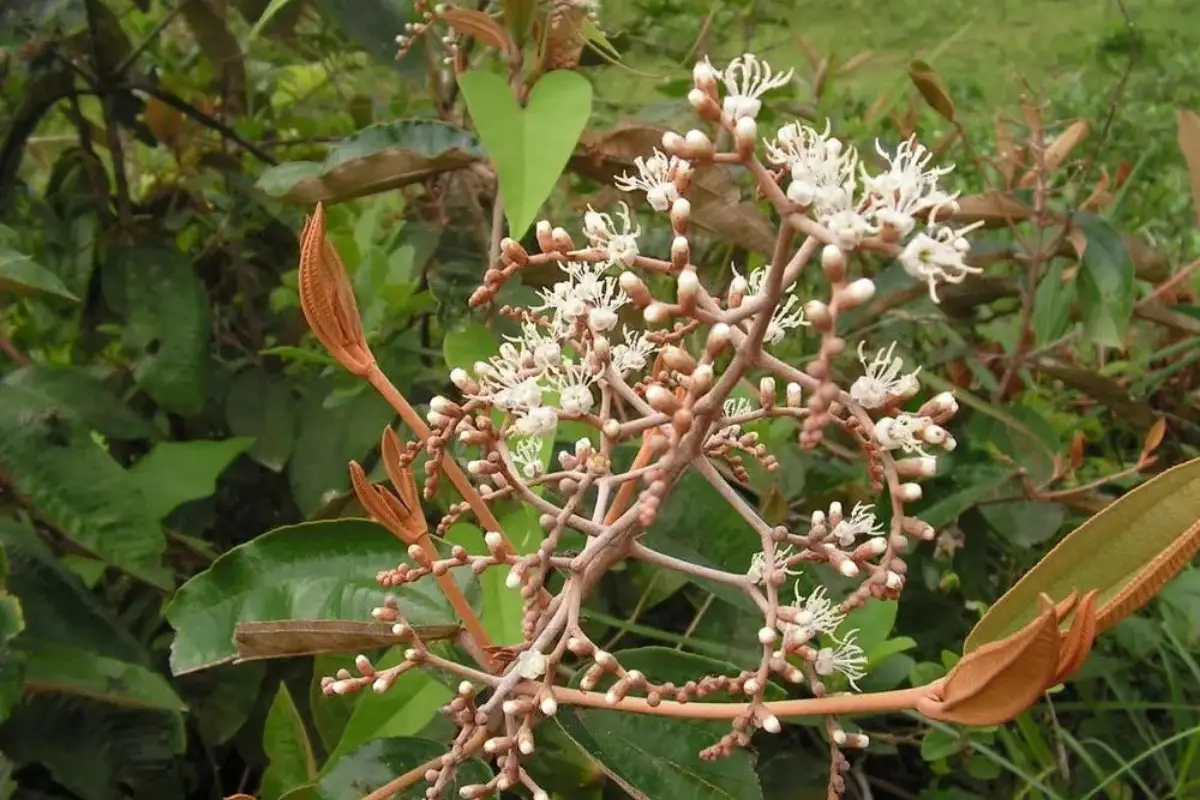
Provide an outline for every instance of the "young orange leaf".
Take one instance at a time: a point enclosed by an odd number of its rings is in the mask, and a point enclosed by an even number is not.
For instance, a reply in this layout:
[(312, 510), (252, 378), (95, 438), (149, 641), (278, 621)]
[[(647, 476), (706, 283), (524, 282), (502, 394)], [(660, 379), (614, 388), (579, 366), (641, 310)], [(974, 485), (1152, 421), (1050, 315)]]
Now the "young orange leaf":
[(1089, 123), (1085, 120), (1078, 120), (1073, 123), (1059, 136), (1047, 146), (1040, 163), (1036, 163), (1020, 180), (1017, 185), (1020, 188), (1030, 188), (1036, 183), (1038, 170), (1042, 169), (1047, 175), (1058, 168), (1081, 141), (1087, 136), (1089, 129)]
[(1200, 546), (1200, 457), (1171, 468), (1117, 499), (1066, 537), (987, 611), (968, 637), (965, 648), (968, 653), (1017, 631), (1038, 614), (1038, 598), (1043, 593), (1060, 598), (1075, 590), (1085, 593), (1096, 590), (1098, 633), (1137, 610), (1184, 567)]
[(910, 63), (909, 74), (910, 79), (927, 103), (941, 116), (948, 121), (953, 122), (955, 118), (955, 107), (944, 84), (930, 65), (921, 60), (914, 60)]
[(312, 217), (307, 220), (302, 234), (298, 283), (302, 309), (311, 329), (333, 357), (352, 373), (363, 376), (375, 362), (366, 342), (352, 286), (344, 266), (334, 247), (327, 239), (323, 206), (318, 203)]
[(500, 24), (485, 12), (473, 9), (447, 8), (442, 15), (446, 22), (459, 33), (473, 37), (482, 43), (508, 54), (514, 46), (505, 31)]

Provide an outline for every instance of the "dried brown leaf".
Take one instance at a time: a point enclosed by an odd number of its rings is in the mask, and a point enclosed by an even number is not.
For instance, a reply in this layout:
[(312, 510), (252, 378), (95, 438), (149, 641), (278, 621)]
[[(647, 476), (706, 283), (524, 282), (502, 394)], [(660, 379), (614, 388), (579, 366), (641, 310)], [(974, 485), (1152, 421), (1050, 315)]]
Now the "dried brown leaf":
[(1062, 165), (1070, 154), (1087, 135), (1090, 127), (1088, 121), (1082, 119), (1074, 122), (1059, 136), (1045, 148), (1040, 164), (1036, 163), (1020, 180), (1017, 185), (1020, 188), (1029, 188), (1035, 185), (1039, 169), (1043, 170), (1047, 176)]
[(1177, 141), (1185, 159), (1191, 181), (1193, 202), (1198, 224), (1200, 224), (1200, 116), (1193, 111), (1180, 109), (1177, 113)]
[(835, 74), (840, 76), (850, 74), (863, 66), (875, 56), (874, 51), (867, 50), (859, 53), (849, 59), (838, 67)]
[(484, 44), (506, 53), (511, 52), (513, 45), (507, 33), (501, 25), (485, 12), (473, 9), (447, 8), (442, 14), (442, 18), (454, 29), (462, 34), (470, 36)]
[[(262, 622), (241, 622), (235, 627), (234, 640), (237, 650), (237, 662), (332, 653), (353, 653), (395, 645), (398, 640), (389, 623), (336, 620), (286, 620)], [(461, 629), (454, 625), (437, 626), (419, 626), (415, 630), (419, 637), (428, 640), (453, 638)]]
[(928, 63), (918, 59), (911, 62), (909, 69), (909, 77), (928, 105), (947, 121), (954, 122), (956, 110), (948, 91), (938, 75)]
[(1141, 427), (1147, 427), (1154, 423), (1153, 411), (1149, 405), (1131, 398), (1127, 389), (1112, 379), (1091, 370), (1066, 364), (1043, 356), (1035, 361), (1038, 371), (1054, 377), (1061, 381), (1067, 386), (1093, 398), (1116, 413), (1119, 417)]
[(1013, 136), (1001, 114), (998, 111), (995, 117), (996, 159), (996, 166), (1003, 180), (1003, 184), (1006, 189), (1011, 188), (1015, 172), (1019, 164), (1019, 154), (1014, 142)]
[(1000, 228), (1026, 221), (1034, 217), (1034, 209), (1008, 194), (997, 192), (990, 192), (957, 198), (958, 210), (947, 218), (959, 224), (968, 224), (982, 220), (985, 228)]
[(1148, 456), (1156, 450), (1163, 440), (1166, 430), (1166, 417), (1159, 417), (1154, 423), (1147, 433), (1142, 450), (1142, 459)]

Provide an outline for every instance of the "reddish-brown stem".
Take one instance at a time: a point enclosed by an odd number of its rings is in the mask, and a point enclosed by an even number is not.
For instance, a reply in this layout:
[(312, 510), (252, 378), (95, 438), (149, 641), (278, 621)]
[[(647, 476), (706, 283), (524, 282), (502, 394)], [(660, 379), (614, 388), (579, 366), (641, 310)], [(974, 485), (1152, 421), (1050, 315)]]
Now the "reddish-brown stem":
[[(610, 526), (622, 515), (638, 486), (635, 481), (628, 481), (623, 483), (605, 517), (604, 526)], [(631, 466), (629, 471), (639, 470), (647, 466), (653, 457), (653, 449), (650, 443), (653, 432), (647, 431), (643, 436), (642, 444)]]
[[(915, 709), (919, 700), (936, 695), (941, 682), (936, 682), (908, 689), (864, 694), (845, 694), (803, 699), (765, 702), (762, 707), (779, 718), (871, 713), (885, 713)], [(607, 703), (603, 692), (591, 692), (557, 686), (552, 689), (558, 703), (593, 708), (601, 708), (649, 715), (693, 719), (734, 719), (751, 713), (753, 703), (717, 703), (664, 701), (652, 706), (645, 698), (627, 697), (614, 704)]]
[[(433, 575), (439, 587), (454, 611), (458, 616), (467, 632), (479, 647), (480, 651), (486, 656), (486, 648), (493, 644), (479, 617), (472, 610), (469, 602), (449, 572)], [(432, 562), (441, 558), (427, 531), (417, 539), (417, 543)], [(495, 669), (495, 661), (488, 656), (483, 666), (490, 671)]]
[[(442, 767), (443, 756), (439, 756), (397, 777), (378, 789), (363, 797), (362, 800), (388, 800), (404, 790), (423, 780), (425, 775), (430, 770)], [(463, 747), (464, 759), (480, 748), (488, 736), (487, 728), (480, 728), (468, 741)]]

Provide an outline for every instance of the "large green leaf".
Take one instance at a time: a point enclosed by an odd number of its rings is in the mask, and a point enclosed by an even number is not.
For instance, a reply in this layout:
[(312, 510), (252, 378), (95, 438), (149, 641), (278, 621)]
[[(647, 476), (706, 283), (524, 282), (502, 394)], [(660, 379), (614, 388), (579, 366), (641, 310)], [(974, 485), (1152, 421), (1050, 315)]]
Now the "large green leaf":
[(237, 436), (252, 437), (254, 442), (246, 453), (254, 460), (276, 472), (282, 471), (292, 453), (297, 433), (297, 404), (286, 382), (259, 369), (248, 369), (236, 374), (226, 399), (226, 418), (232, 432)]
[(23, 637), (20, 645), (25, 654), (25, 684), (28, 691), (63, 693), (88, 697), (115, 705), (133, 708), (156, 709), (179, 712), (186, 709), (186, 705), (165, 678), (147, 668), (106, 657), (75, 646)]
[(184, 784), (176, 764), (176, 755), (184, 750), (185, 738), (182, 717), (177, 713), (152, 710), (122, 708), (98, 701), (66, 695), (34, 695), (20, 705), (0, 728), (0, 750), (18, 763), (39, 763), (45, 766), (52, 778), (75, 796), (84, 800), (120, 800), (131, 797), (152, 797), (158, 800), (181, 800), (185, 797)]
[(57, 275), (28, 256), (0, 242), (0, 295), (31, 296), (39, 296), (78, 302), (79, 298), (70, 292)]
[[(329, 775), (340, 759), (364, 744), (375, 739), (418, 735), (442, 707), (455, 696), (449, 688), (421, 670), (411, 670), (402, 675), (383, 695), (364, 693), (347, 721), (337, 745), (321, 770), (321, 775)], [(403, 648), (393, 648), (375, 665), (378, 670), (397, 665), (402, 658)]]
[(332, 148), (323, 163), (309, 162), (286, 163), (266, 170), (259, 179), (258, 187), (269, 194), (297, 204), (333, 203), (382, 192), (422, 181), (443, 172), (464, 168), (484, 157), (476, 136), (462, 129), (436, 120), (414, 119), (372, 125), (351, 135)]
[[(374, 740), (360, 747), (339, 760), (336, 767), (319, 781), (318, 790), (321, 800), (358, 800), (402, 774), (447, 752), (446, 745), (426, 739), (399, 737)], [(485, 783), (492, 778), (492, 771), (479, 760), (471, 760), (458, 766), (455, 779), (445, 797), (458, 797), (460, 788), (467, 785)], [(400, 800), (423, 800), (427, 786), (419, 781), (414, 787), (392, 796)]]
[(1108, 222), (1093, 213), (1080, 211), (1073, 216), (1072, 222), (1086, 237), (1086, 245), (1082, 255), (1082, 265), (1078, 275), (1078, 285), (1083, 311), (1085, 329), (1090, 339), (1098, 344), (1122, 349), (1133, 311), (1135, 267), (1126, 250), (1123, 238)]
[[(728, 722), (711, 722), (639, 715), (616, 711), (571, 709), (560, 713), (559, 717), (565, 730), (613, 776), (648, 798), (687, 798), (691, 800), (752, 800), (763, 796), (751, 757), (746, 751), (738, 750), (729, 757), (710, 761), (700, 760), (699, 752), (717, 742), (729, 729)], [(703, 674), (737, 674), (740, 670), (733, 665), (664, 648), (644, 648), (619, 652), (618, 659), (626, 669), (638, 669), (654, 682), (672, 681), (680, 685)], [(776, 689), (772, 692), (777, 696), (783, 692)]]
[(235, 458), (252, 444), (254, 440), (244, 437), (234, 437), (223, 440), (198, 440), (182, 442), (160, 442), (129, 470), (141, 490), (149, 513), (160, 520), (183, 503), (211, 496), (216, 490), (216, 479)]
[(1063, 281), (1063, 262), (1057, 259), (1038, 283), (1035, 295), (1033, 312), (1031, 321), (1036, 343), (1040, 346), (1048, 345), (1067, 332), (1069, 327), (1071, 306), (1075, 293), (1074, 285)]
[(34, 531), (12, 520), (0, 519), (0, 544), (4, 549), (9, 569), (7, 580), (8, 590), (22, 602), (26, 635), (38, 640), (76, 647), (123, 662), (148, 665), (149, 658), (143, 647), (82, 582), (76, 575), (64, 568)]
[(157, 403), (168, 410), (187, 415), (198, 414), (203, 408), (206, 394), (211, 324), (205, 290), (186, 255), (171, 247), (158, 245), (127, 245), (112, 249), (103, 274), (105, 296), (113, 307), (126, 315), (126, 325), (123, 331), (123, 343), (134, 355), (134, 378), (140, 387)]
[(146, 507), (135, 479), (92, 439), (90, 431), (78, 420), (58, 415), (56, 409), (47, 409), (38, 394), (31, 395), (18, 387), (0, 385), (0, 458), (22, 492), (48, 523), (109, 563), (162, 587), (171, 586), (170, 577), (159, 564), (166, 544), (157, 518)]
[(347, 401), (332, 407), (325, 405), (330, 395), (327, 382), (313, 387), (302, 409), (294, 452), (288, 468), (289, 481), (297, 506), (307, 515), (321, 506), (329, 495), (349, 489), (350, 485), (347, 463), (350, 459), (361, 460), (366, 453), (378, 445), (384, 427), (392, 418), (394, 413), (386, 402), (375, 392), (366, 387)]
[(113, 392), (102, 382), (83, 369), (77, 367), (34, 364), (5, 375), (5, 384), (28, 394), (31, 403), (40, 402), (48, 408), (55, 408), (61, 415), (77, 419), (89, 428), (106, 437), (117, 439), (153, 438), (156, 432), (149, 422), (135, 413)]
[(1013, 633), (1036, 616), (1041, 592), (1060, 602), (1076, 589), (1081, 594), (1094, 590), (1098, 591), (1097, 608), (1102, 607), (1132, 581), (1142, 569), (1200, 521), (1200, 459), (1194, 459), (1162, 473), (1126, 494), (1091, 518), (1065, 538), (998, 601), (989, 610), (971, 632), (965, 644), (966, 652)]
[[(171, 671), (181, 674), (232, 661), (237, 652), (232, 638), (237, 622), (301, 619), (367, 619), (371, 608), (381, 605), (387, 592), (398, 597), (403, 611), (413, 624), (447, 624), (455, 617), (433, 581), (422, 581), (385, 592), (375, 580), (377, 572), (407, 560), (406, 548), (382, 526), (363, 519), (340, 519), (278, 528), (222, 555), (211, 567), (182, 586), (166, 610), (166, 617), (177, 633), (171, 649)], [(473, 580), (469, 571), (458, 570), (456, 577), (469, 586)]]
[(308, 784), (316, 779), (316, 762), (304, 723), (286, 685), (281, 683), (266, 719), (263, 736), (263, 750), (269, 761), (269, 766), (264, 774), (259, 795), (262, 800), (277, 800), (286, 793), (300, 786)]
[(591, 114), (592, 86), (582, 75), (568, 70), (556, 70), (542, 76), (529, 94), (525, 108), (519, 107), (506, 80), (498, 74), (481, 70), (473, 70), (458, 75), (459, 84), (477, 130), (498, 175), (500, 193), (512, 237), (519, 238), (525, 234), (543, 203), (548, 198), (581, 136)]

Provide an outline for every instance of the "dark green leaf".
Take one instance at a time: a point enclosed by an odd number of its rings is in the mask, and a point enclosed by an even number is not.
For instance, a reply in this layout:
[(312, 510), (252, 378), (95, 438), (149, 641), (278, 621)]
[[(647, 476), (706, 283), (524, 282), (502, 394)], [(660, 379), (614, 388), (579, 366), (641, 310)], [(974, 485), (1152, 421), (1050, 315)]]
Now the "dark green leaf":
[(498, 345), (497, 337), (485, 326), (477, 322), (469, 321), (464, 326), (447, 332), (443, 340), (443, 352), (448, 368), (461, 368), (471, 372), (474, 362), (485, 362), (497, 353)]
[(149, 513), (160, 520), (183, 503), (211, 496), (216, 490), (216, 479), (235, 458), (252, 444), (252, 440), (243, 436), (216, 441), (160, 442), (131, 468), (130, 472), (141, 490)]
[[(729, 757), (710, 761), (700, 759), (699, 752), (717, 742), (728, 730), (728, 723), (645, 716), (616, 711), (572, 709), (559, 714), (565, 730), (613, 776), (648, 798), (686, 797), (692, 800), (750, 800), (763, 797), (750, 755), (741, 749)], [(683, 683), (703, 674), (737, 674), (740, 670), (733, 665), (664, 648), (644, 648), (620, 652), (616, 657), (626, 669), (639, 669), (652, 681)]]
[(1063, 264), (1062, 260), (1056, 260), (1040, 281), (1035, 294), (1032, 323), (1036, 343), (1040, 346), (1044, 346), (1056, 340), (1067, 332), (1070, 325), (1070, 312), (1075, 293), (1075, 285), (1062, 280)]
[(38, 296), (78, 302), (79, 298), (70, 292), (55, 273), (35, 262), (30, 256), (20, 253), (0, 242), (0, 295), (29, 296)]
[(462, 129), (439, 121), (415, 119), (372, 125), (346, 138), (332, 149), (323, 163), (305, 162), (283, 164), (269, 169), (259, 178), (258, 186), (265, 192), (289, 202), (308, 205), (319, 202), (334, 203), (391, 190), (427, 179), (440, 173), (464, 168), (482, 159), (483, 153), (475, 136)]
[(921, 750), (922, 758), (927, 761), (938, 761), (949, 757), (963, 750), (967, 745), (965, 737), (956, 732), (950, 731), (940, 728), (930, 728), (922, 739)]
[(92, 438), (89, 430), (76, 420), (58, 415), (56, 409), (47, 409), (41, 399), (18, 388), (0, 385), (0, 458), (18, 486), (43, 518), (75, 541), (113, 565), (161, 586), (170, 586), (170, 578), (159, 564), (166, 542), (157, 519), (146, 507), (136, 479), (108, 455)]
[[(371, 608), (382, 604), (385, 594), (375, 579), (378, 570), (407, 560), (406, 548), (382, 526), (367, 520), (347, 519), (303, 524), (276, 529), (222, 555), (213, 565), (180, 588), (165, 613), (177, 634), (171, 650), (171, 670), (178, 675), (230, 661), (237, 655), (232, 636), (237, 622), (301, 619), (368, 619)], [(402, 610), (413, 624), (440, 624), (454, 621), (453, 613), (433, 582), (422, 582), (390, 591), (399, 598)], [(468, 572), (461, 580), (471, 580)]]
[(109, 658), (71, 645), (22, 637), (21, 647), (25, 654), (25, 677), (27, 690), (80, 695), (124, 707), (181, 711), (187, 707), (168, 682), (160, 675), (144, 667)]
[(193, 271), (193, 266), (185, 255), (171, 247), (148, 245), (127, 245), (112, 250), (104, 274), (105, 294), (111, 304), (126, 315), (123, 341), (134, 357), (134, 376), (139, 386), (166, 410), (189, 415), (199, 413), (205, 402), (211, 324), (204, 287)]
[(136, 414), (102, 382), (78, 367), (34, 364), (8, 374), (5, 378), (6, 386), (17, 388), (48, 407), (56, 408), (61, 415), (75, 418), (88, 427), (106, 437), (118, 439), (154, 438), (156, 432), (149, 422)]
[(239, 373), (235, 378), (226, 399), (226, 418), (232, 432), (237, 436), (252, 437), (254, 441), (247, 453), (254, 460), (276, 472), (282, 471), (292, 453), (297, 433), (297, 404), (286, 382), (259, 369), (249, 369)]
[[(339, 760), (335, 769), (319, 781), (318, 790), (322, 800), (358, 800), (387, 783), (397, 776), (448, 752), (444, 744), (420, 738), (399, 737), (374, 740), (358, 748)], [(492, 771), (482, 762), (471, 759), (457, 768), (455, 779), (446, 793), (446, 797), (457, 797), (461, 787), (472, 784), (485, 783), (492, 778)], [(419, 783), (409, 789), (393, 796), (399, 800), (424, 800), (426, 784)]]
[(994, 530), (1016, 547), (1026, 548), (1043, 543), (1055, 535), (1065, 520), (1066, 510), (1061, 504), (1049, 502), (1020, 501), (980, 505), (980, 511)]
[(1088, 338), (1100, 345), (1123, 349), (1126, 331), (1132, 318), (1134, 298), (1134, 265), (1128, 254), (1122, 237), (1108, 222), (1092, 213), (1080, 211), (1073, 216), (1072, 221), (1087, 239), (1078, 276), (1078, 286), (1083, 308), (1084, 323)]
[(501, 197), (512, 237), (520, 239), (526, 232), (566, 166), (591, 114), (592, 86), (582, 75), (568, 70), (556, 70), (542, 76), (529, 94), (524, 108), (519, 107), (506, 80), (498, 74), (478, 69), (459, 74), (459, 84), (475, 125), (498, 175)]
[(269, 761), (269, 766), (264, 774), (259, 795), (262, 800), (279, 800), (285, 793), (315, 780), (317, 770), (312, 748), (303, 721), (285, 684), (281, 683), (266, 719), (263, 737), (263, 750)]
[(206, 744), (213, 748), (228, 741), (241, 730), (255, 710), (266, 671), (262, 662), (220, 666), (177, 678), (181, 692), (188, 702), (194, 722)]

